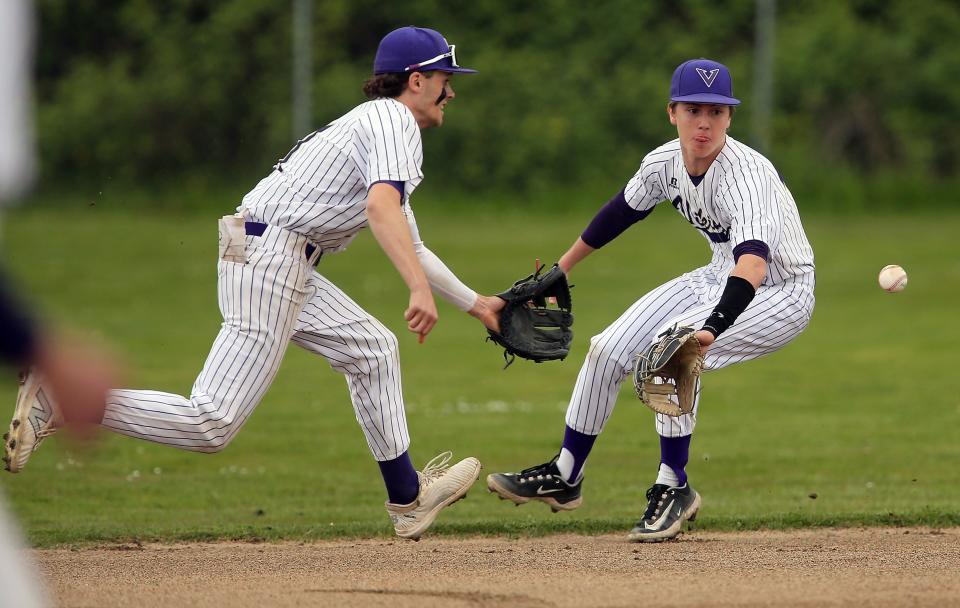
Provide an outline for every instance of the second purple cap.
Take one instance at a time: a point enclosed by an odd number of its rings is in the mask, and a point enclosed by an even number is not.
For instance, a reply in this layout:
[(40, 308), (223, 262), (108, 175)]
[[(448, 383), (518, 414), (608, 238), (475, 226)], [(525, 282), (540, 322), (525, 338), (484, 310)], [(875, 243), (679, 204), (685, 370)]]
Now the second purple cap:
[(711, 60), (701, 58), (687, 61), (676, 68), (671, 81), (670, 102), (680, 102), (712, 104), (738, 106), (742, 101), (733, 97), (732, 77), (728, 68), (722, 64)]

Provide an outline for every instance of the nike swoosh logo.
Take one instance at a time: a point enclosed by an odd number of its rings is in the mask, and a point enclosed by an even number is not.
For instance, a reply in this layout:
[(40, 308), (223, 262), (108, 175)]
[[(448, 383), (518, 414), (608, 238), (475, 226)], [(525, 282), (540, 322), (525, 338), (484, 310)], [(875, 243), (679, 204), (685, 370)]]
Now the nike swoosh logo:
[(670, 501), (670, 503), (664, 510), (662, 514), (652, 525), (648, 523), (644, 523), (645, 529), (650, 530), (655, 530), (661, 526), (670, 513), (675, 502), (675, 499)]
[(556, 488), (552, 489), (544, 490), (543, 486), (539, 486), (537, 490), (537, 494), (540, 495), (550, 494), (553, 493), (558, 492), (562, 490), (561, 488)]

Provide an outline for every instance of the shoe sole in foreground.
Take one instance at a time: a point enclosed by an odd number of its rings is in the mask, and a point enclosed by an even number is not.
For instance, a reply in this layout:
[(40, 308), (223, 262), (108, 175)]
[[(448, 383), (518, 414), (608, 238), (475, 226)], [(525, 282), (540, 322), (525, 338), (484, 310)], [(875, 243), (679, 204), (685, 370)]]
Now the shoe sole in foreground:
[(440, 511), (456, 502), (465, 498), (468, 492), (479, 477), (482, 467), (481, 463), (477, 461), (475, 470), (472, 476), (472, 480), (460, 490), (439, 504), (426, 514), (420, 526), (414, 529), (401, 533), (397, 533), (398, 537), (419, 542), (421, 535), (427, 531)]
[(30, 393), (35, 393), (39, 388), (39, 383), (35, 374), (30, 373), (21, 384), (13, 417), (8, 432), (4, 433), (3, 438), (4, 451), (3, 455), (4, 469), (12, 473), (17, 473), (24, 467), (17, 462), (21, 460), (20, 451), (23, 446), (21, 439), (22, 434), (28, 427), (28, 418), (31, 412), (32, 406)]
[(672, 526), (661, 531), (647, 534), (639, 534), (631, 533), (627, 536), (631, 542), (646, 542), (650, 543), (663, 542), (677, 537), (682, 531), (683, 523), (687, 521), (695, 521), (701, 505), (701, 498), (698, 492), (696, 494), (695, 499), (691, 505)]
[(526, 503), (532, 500), (544, 502), (551, 507), (552, 512), (556, 513), (560, 511), (571, 511), (579, 507), (582, 502), (582, 496), (562, 504), (549, 495), (540, 497), (527, 497), (516, 495), (505, 488), (497, 482), (495, 474), (487, 475), (487, 483), (488, 491), (497, 495), (502, 500), (509, 500), (513, 502), (518, 506)]

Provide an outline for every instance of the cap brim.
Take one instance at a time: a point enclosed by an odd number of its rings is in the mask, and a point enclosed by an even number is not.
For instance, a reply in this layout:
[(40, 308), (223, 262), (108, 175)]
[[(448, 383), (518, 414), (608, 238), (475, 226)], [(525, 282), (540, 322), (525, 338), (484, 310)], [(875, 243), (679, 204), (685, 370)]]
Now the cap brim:
[(728, 105), (733, 106), (740, 105), (741, 101), (739, 99), (711, 93), (700, 93), (696, 94), (683, 96), (672, 96), (670, 100), (673, 102), (700, 103), (705, 104)]
[(417, 71), (440, 71), (450, 73), (455, 73), (474, 74), (479, 72), (472, 69), (457, 67), (439, 67), (435, 68), (426, 68)]

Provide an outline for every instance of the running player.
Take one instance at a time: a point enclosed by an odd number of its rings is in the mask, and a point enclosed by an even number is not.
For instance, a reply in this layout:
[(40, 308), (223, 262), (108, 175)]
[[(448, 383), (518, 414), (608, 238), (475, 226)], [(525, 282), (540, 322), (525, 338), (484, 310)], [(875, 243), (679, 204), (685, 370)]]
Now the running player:
[[(629, 183), (603, 207), (558, 263), (568, 274), (576, 264), (644, 217), (660, 202), (667, 201), (706, 238), (712, 251), (711, 262), (648, 292), (599, 335), (594, 337), (573, 391), (566, 415), (566, 428), (561, 450), (551, 461), (516, 473), (491, 474), (487, 480), (490, 491), (519, 504), (534, 500), (545, 502), (555, 510), (572, 510), (580, 505), (584, 462), (612, 412), (620, 384), (631, 372), (634, 356), (666, 329), (676, 325), (697, 327), (696, 335), (706, 356), (704, 370), (714, 370), (772, 353), (797, 336), (809, 324), (814, 304), (814, 264), (812, 250), (803, 231), (794, 200), (771, 163), (759, 153), (727, 135), (734, 107), (741, 102), (733, 97), (731, 74), (724, 65), (700, 58), (683, 63), (674, 71), (667, 114), (680, 136), (649, 153)], [(656, 430), (660, 438), (661, 455), (658, 476), (646, 494), (647, 509), (628, 537), (635, 541), (658, 541), (676, 537), (685, 521), (695, 518), (702, 499), (688, 483), (685, 469), (699, 405), (699, 385), (693, 413), (675, 417), (656, 414)]]
[[(115, 432), (188, 450), (216, 453), (229, 443), (263, 397), (274, 378), (289, 341), (323, 358), (346, 377), (356, 415), (374, 458), (378, 461), (388, 493), (386, 508), (399, 537), (418, 539), (442, 508), (463, 497), (479, 475), (480, 463), (471, 457), (449, 466), (450, 452), (439, 455), (417, 473), (408, 454), (409, 440), (401, 387), (397, 339), (392, 332), (313, 268), (322, 255), (343, 250), (367, 225), (411, 291), (404, 317), (409, 330), (425, 338), (439, 318), (431, 290), (496, 330), (496, 312), (503, 306), (500, 298), (480, 296), (463, 284), (421, 241), (409, 199), (422, 179), (421, 129), (441, 126), (446, 105), (456, 97), (450, 82), (452, 74), (476, 72), (457, 66), (455, 47), (435, 30), (404, 26), (383, 37), (374, 60), (374, 75), (363, 87), (370, 100), (301, 140), (243, 200), (237, 214), (221, 218), (218, 298), (224, 322), (189, 397), (149, 390), (111, 391), (101, 425)], [(22, 384), (16, 414), (39, 422), (10, 429), (16, 440), (4, 445), (8, 470), (20, 471), (51, 425), (56, 428), (57, 408), (46, 396), (42, 380), (33, 374)]]

